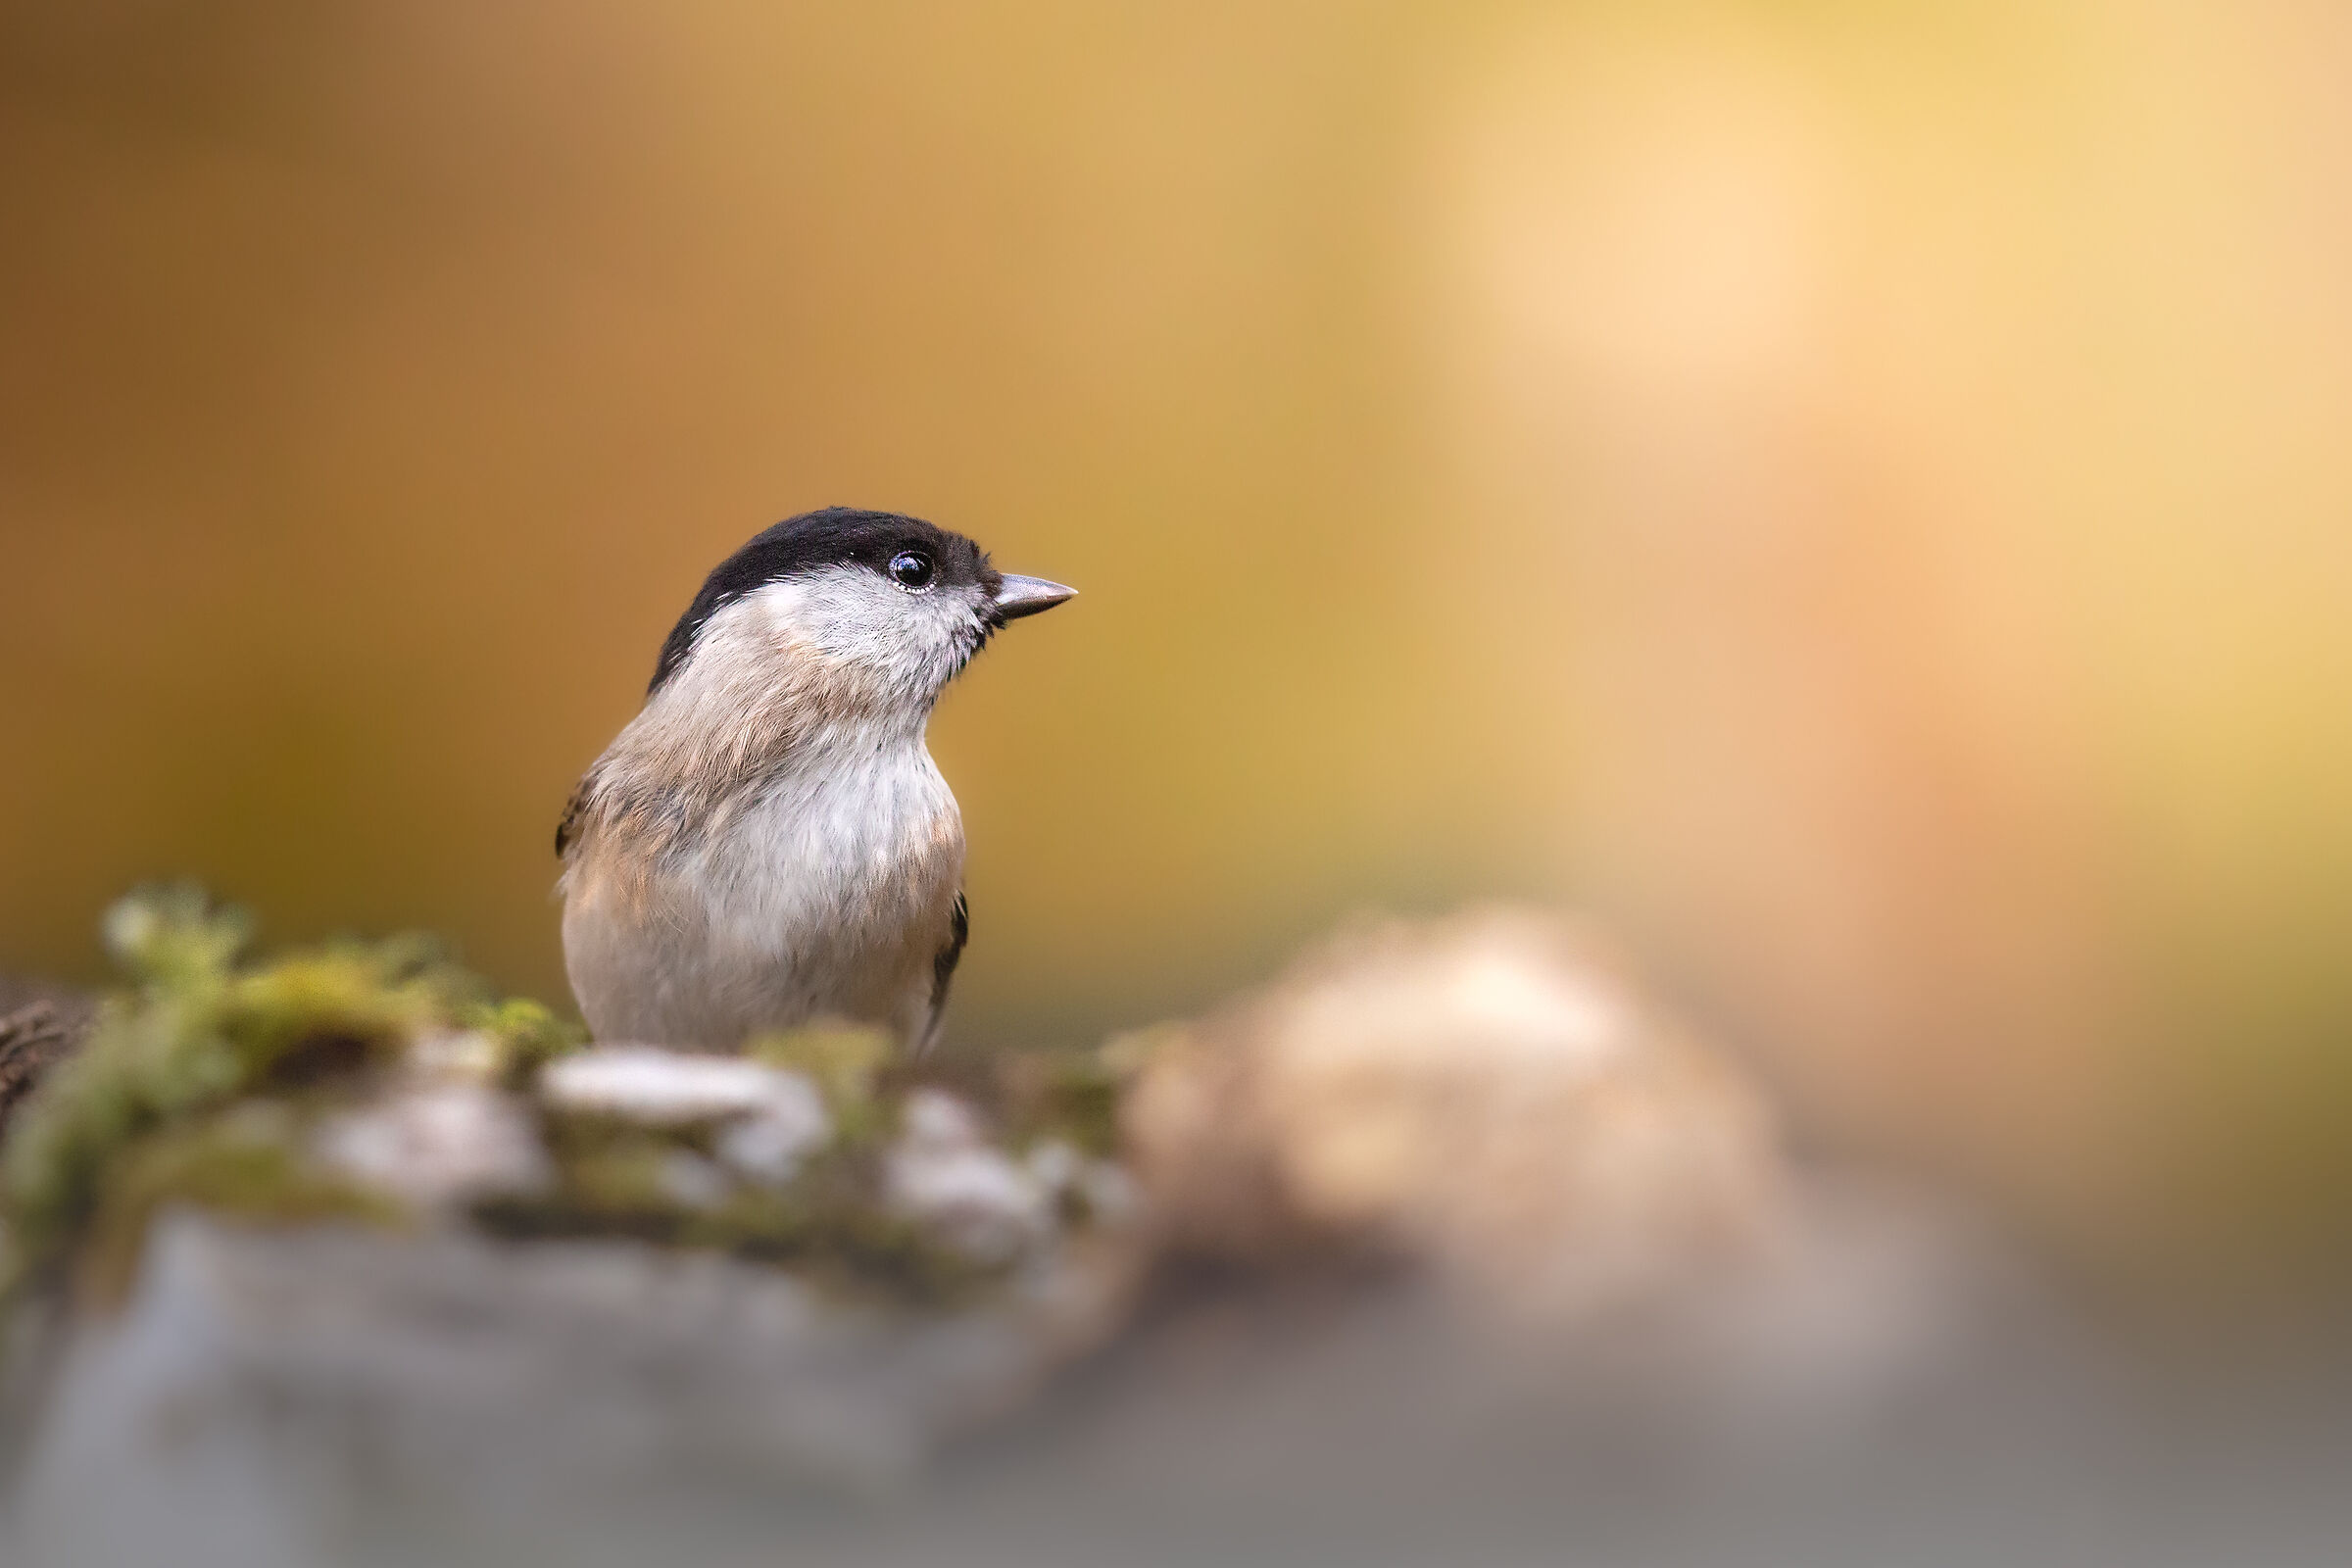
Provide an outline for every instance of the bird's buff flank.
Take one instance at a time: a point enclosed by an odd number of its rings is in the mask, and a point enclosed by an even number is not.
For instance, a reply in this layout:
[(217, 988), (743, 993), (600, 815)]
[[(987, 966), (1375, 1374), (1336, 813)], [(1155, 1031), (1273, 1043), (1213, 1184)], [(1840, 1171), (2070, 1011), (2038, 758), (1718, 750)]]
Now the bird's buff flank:
[(930, 1043), (969, 926), (961, 883), (965, 842), (956, 802), (926, 749), (926, 721), (942, 690), (1007, 621), (1062, 604), (1074, 591), (1054, 583), (999, 573), (972, 541), (909, 516), (838, 508), (803, 514), (762, 532), (714, 569), (663, 647), (644, 708), (582, 778), (558, 831), (566, 969), (583, 1015), (598, 1038), (730, 1050), (754, 1035), (827, 1017), (885, 1026), (910, 1051)]

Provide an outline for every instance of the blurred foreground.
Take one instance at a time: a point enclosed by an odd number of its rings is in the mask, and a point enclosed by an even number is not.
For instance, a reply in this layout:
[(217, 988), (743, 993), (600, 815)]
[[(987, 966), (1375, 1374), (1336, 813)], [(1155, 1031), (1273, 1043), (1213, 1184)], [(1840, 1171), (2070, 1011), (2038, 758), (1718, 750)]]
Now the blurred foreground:
[(2310, 1354), (2231, 1366), (2136, 1348), (1948, 1205), (1789, 1153), (1765, 1095), (1668, 1015), (1590, 934), (1529, 909), (1347, 930), (1264, 990), (1082, 1056), (1003, 1054), (905, 1067), (857, 1031), (804, 1030), (726, 1058), (578, 1039), (531, 1004), (497, 1002), (416, 943), (339, 947), (249, 965), (241, 927), (182, 898), (122, 906), (109, 934), (138, 979), (6, 1124), (10, 1455), (0, 1535), (11, 1567), (342, 1568), (342, 1564), (944, 1563), (2332, 1563), (2352, 1515), (2334, 1478), (2352, 1451), (2352, 1383)]
[(941, 709), (934, 741), (969, 824), (975, 939), (948, 1028), (966, 1042), (1092, 1044), (1115, 1027), (1204, 1007), (1356, 905), (1428, 909), (1503, 893), (1588, 908), (1630, 942), (1724, 1047), (1768, 1067), (1805, 1130), (1971, 1177), (2089, 1252), (2166, 1255), (2177, 1285), (2220, 1292), (2352, 1255), (2352, 8), (2304, 0), (1916, 0), (1870, 6), (1468, 0), (808, 5), (21, 0), (0, 8), (0, 969), (94, 980), (88, 923), (122, 886), (188, 874), (268, 910), (277, 936), (429, 927), (514, 990), (561, 994), (547, 836), (577, 774), (633, 710), (662, 637), (711, 564), (776, 517), (836, 500), (914, 511), (1086, 593), (1048, 635), (993, 649)]

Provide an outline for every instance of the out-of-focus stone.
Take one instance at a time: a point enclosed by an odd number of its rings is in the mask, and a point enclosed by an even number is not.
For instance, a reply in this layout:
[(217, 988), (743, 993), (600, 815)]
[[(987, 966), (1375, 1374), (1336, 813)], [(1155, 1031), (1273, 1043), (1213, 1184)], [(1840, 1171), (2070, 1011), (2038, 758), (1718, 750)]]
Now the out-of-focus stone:
[(832, 1120), (817, 1087), (806, 1074), (746, 1059), (714, 1056), (642, 1046), (608, 1046), (590, 1049), (552, 1062), (540, 1075), (538, 1089), (543, 1100), (560, 1110), (607, 1114), (649, 1127), (673, 1128), (704, 1122), (723, 1123), (714, 1140), (714, 1152), (725, 1166), (759, 1183), (782, 1187), (798, 1172), (805, 1158), (833, 1136)]
[(990, 1144), (970, 1108), (951, 1095), (931, 1088), (910, 1093), (904, 1108), (901, 1136), (886, 1155), (885, 1192), (889, 1203), (924, 1225), (948, 1245), (978, 1263), (999, 1264), (1011, 1261), (1052, 1236), (1054, 1225), (1051, 1188), (1023, 1163), (1017, 1163)]
[(570, 1110), (604, 1112), (655, 1127), (772, 1112), (781, 1106), (789, 1113), (805, 1113), (821, 1122), (823, 1107), (813, 1085), (802, 1075), (746, 1059), (699, 1054), (644, 1046), (601, 1046), (552, 1061), (539, 1077), (540, 1094), (553, 1104)]
[(1751, 1258), (1775, 1246), (1789, 1206), (1789, 1184), (1763, 1097), (1664, 1014), (1596, 942), (1566, 923), (1534, 911), (1494, 907), (1428, 924), (1387, 923), (1343, 934), (1266, 989), (1197, 1025), (1169, 1028), (1137, 1043), (1144, 1063), (1121, 1115), (1130, 1152), (1157, 1221), (1174, 1247), (1257, 1261), (1331, 1243), (1403, 1252), (1512, 1309), (1572, 1310)]
[[(622, 1242), (546, 1243), (518, 1249), (449, 1230), (409, 1237), (350, 1229), (251, 1230), (183, 1209), (157, 1221), (135, 1294), (120, 1315), (75, 1324), (14, 1495), (15, 1547), (45, 1568), (172, 1560), (199, 1568), (315, 1568), (323, 1563), (413, 1561), (420, 1516), (445, 1537), (591, 1544), (577, 1512), (606, 1522), (713, 1489), (745, 1495), (867, 1490), (902, 1477), (942, 1437), (1018, 1398), (1094, 1320), (1010, 1298), (957, 1311), (920, 1311), (830, 1301), (785, 1270)], [(408, 1544), (378, 1557), (377, 1537)]]
[(318, 1131), (313, 1150), (321, 1162), (336, 1173), (424, 1206), (441, 1206), (498, 1194), (537, 1191), (550, 1180), (551, 1170), (527, 1111), (514, 1098), (475, 1084), (455, 1082), (411, 1087), (364, 1108), (328, 1119)]

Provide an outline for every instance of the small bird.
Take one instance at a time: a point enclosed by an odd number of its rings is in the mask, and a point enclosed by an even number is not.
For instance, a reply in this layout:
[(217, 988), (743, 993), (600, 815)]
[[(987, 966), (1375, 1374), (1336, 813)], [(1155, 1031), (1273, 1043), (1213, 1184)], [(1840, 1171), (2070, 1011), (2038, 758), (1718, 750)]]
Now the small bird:
[(972, 540), (905, 514), (829, 507), (765, 529), (714, 568), (662, 648), (644, 707), (579, 782), (557, 832), (566, 973), (583, 1015), (597, 1038), (732, 1051), (754, 1035), (826, 1017), (885, 1027), (911, 1053), (930, 1045), (970, 925), (961, 884), (965, 844), (958, 805), (926, 748), (926, 721), (945, 687), (1005, 623), (1068, 601), (1075, 590), (1043, 579), (999, 573)]

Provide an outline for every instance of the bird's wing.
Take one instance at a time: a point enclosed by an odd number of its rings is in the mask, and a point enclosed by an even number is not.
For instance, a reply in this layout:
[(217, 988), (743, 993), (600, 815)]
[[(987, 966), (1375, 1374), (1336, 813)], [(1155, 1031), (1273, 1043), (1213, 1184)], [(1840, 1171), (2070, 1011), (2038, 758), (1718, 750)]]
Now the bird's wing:
[(934, 956), (934, 980), (931, 999), (931, 1029), (935, 1031), (956, 967), (968, 940), (969, 930), (968, 903), (964, 892), (959, 888), (953, 905), (949, 939)]
[(564, 858), (579, 834), (594, 775), (592, 770), (581, 778), (569, 798), (556, 831), (555, 842), (556, 853), (560, 859)]

